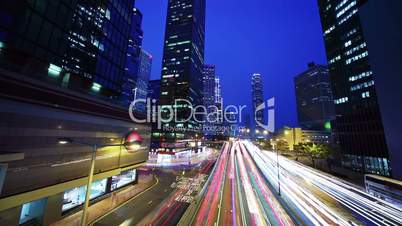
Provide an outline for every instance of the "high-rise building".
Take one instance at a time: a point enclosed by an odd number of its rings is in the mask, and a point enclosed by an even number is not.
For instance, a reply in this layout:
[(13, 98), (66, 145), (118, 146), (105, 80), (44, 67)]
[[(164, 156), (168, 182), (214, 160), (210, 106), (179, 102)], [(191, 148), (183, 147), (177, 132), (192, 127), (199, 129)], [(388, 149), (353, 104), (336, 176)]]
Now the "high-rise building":
[(253, 119), (254, 125), (254, 131), (252, 131), (252, 135), (253, 133), (255, 138), (259, 137), (263, 134), (264, 128), (263, 128), (256, 123), (266, 124), (264, 122), (264, 111), (257, 111), (257, 107), (264, 103), (264, 95), (263, 84), (262, 75), (257, 73), (256, 73), (252, 75), (252, 102), (253, 112), (252, 112), (254, 120)]
[(38, 79), (53, 83), (58, 83), (60, 79), (65, 52), (68, 47), (68, 40), (63, 37), (68, 36), (72, 21), (73, 13), (76, 6), (76, 2), (69, 2), (61, 1), (49, 3), (49, 1), (42, 1), (37, 4), (33, 1), (0, 1), (0, 57), (1, 67), (18, 73), (29, 74), (30, 78)]
[(366, 3), (366, 0), (341, 1), (337, 0), (318, 0), (319, 7), (327, 56), (331, 83), (334, 97), (336, 117), (332, 126), (336, 140), (339, 144), (343, 152), (343, 157), (342, 162), (343, 166), (351, 169), (365, 173), (372, 173), (390, 176), (389, 156), (375, 85), (376, 77), (388, 76), (381, 74), (375, 74), (369, 61), (370, 53), (363, 30), (361, 19), (359, 16), (360, 7)]
[[(148, 83), (151, 75), (152, 65), (152, 55), (145, 51), (145, 50), (141, 49), (139, 64), (136, 83), (135, 98), (137, 99), (141, 99), (143, 100), (147, 98), (148, 88)], [(142, 113), (146, 113), (147, 109), (146, 108), (146, 103), (142, 102), (135, 105), (135, 109)]]
[(130, 46), (137, 46), (137, 50), (133, 51), (139, 56), (142, 39), (141, 22), (142, 15), (134, 8), (134, 0), (114, 1), (103, 0), (99, 1), (28, 1), (23, 0), (12, 2), (0, 2), (0, 35), (1, 49), (0, 60), (3, 67), (41, 81), (61, 86), (88, 94), (89, 93), (116, 103), (123, 93), (124, 84), (128, 81), (131, 75), (127, 71), (128, 67), (126, 63), (127, 55), (131, 55)]
[(186, 102), (174, 103), (180, 99), (185, 99), (191, 102), (193, 106), (202, 105), (203, 90), (202, 75), (204, 60), (205, 26), (205, 0), (172, 0), (168, 2), (163, 60), (163, 64), (161, 80), (161, 92), (159, 104), (163, 106), (168, 106), (177, 110), (177, 120), (163, 124), (157, 135), (154, 139), (159, 139), (161, 147), (167, 150), (172, 150), (179, 151), (180, 148), (176, 148), (178, 143), (182, 140), (189, 139), (201, 136), (201, 125), (193, 119), (187, 120), (183, 120), (188, 118), (191, 110)]
[[(94, 179), (91, 188), (91, 202), (96, 202), (125, 185), (135, 184), (138, 180), (136, 169), (140, 163), (147, 161), (151, 129), (149, 125), (136, 123), (132, 121), (127, 113), (127, 107), (121, 105), (118, 98), (121, 94), (122, 86), (128, 76), (125, 69), (128, 42), (134, 0), (122, 0), (116, 1), (104, 0), (96, 1), (76, 0), (72, 1), (46, 0), (19, 0), (15, 1), (0, 1), (0, 123), (1, 145), (0, 158), (0, 225), (51, 225), (83, 207), (90, 160), (94, 146), (113, 146), (106, 149), (98, 148), (95, 166)], [(134, 132), (142, 140), (141, 146), (134, 154), (119, 145), (125, 136)], [(67, 138), (68, 142), (61, 142), (61, 138)]]
[(214, 96), (215, 100), (214, 101), (216, 106), (217, 106), (219, 113), (218, 115), (222, 116), (223, 104), (223, 100), (221, 86), (220, 78), (217, 75), (215, 78), (215, 92)]
[(298, 75), (294, 78), (298, 119), (299, 125), (304, 129), (323, 131), (324, 130), (331, 131), (331, 121), (335, 118), (334, 103), (329, 78), (329, 72), (327, 67), (322, 65), (317, 65), (311, 62), (308, 66), (308, 70)]
[[(63, 80), (71, 88), (87, 91), (88, 90), (115, 100), (120, 99), (123, 93), (123, 87), (132, 76), (133, 71), (126, 71), (132, 67), (128, 62), (131, 60), (126, 56), (131, 54), (138, 55), (142, 40), (142, 31), (136, 32), (140, 29), (142, 16), (135, 8), (133, 11), (134, 0), (116, 1), (78, 1), (74, 9), (71, 25), (68, 36), (69, 45), (64, 58), (63, 67), (67, 73)], [(134, 64), (138, 64), (137, 57), (135, 57), (136, 62), (129, 62)]]
[(402, 1), (369, 1), (362, 6), (359, 10), (364, 36), (368, 46), (370, 55), (369, 60), (375, 79), (377, 95), (381, 113), (388, 149), (392, 172), (392, 177), (402, 181), (402, 141), (401, 137), (402, 131), (402, 122), (401, 118), (402, 112), (402, 90), (400, 86), (402, 83), (402, 72), (401, 68), (402, 56), (402, 14), (399, 12), (402, 7)]
[(204, 65), (203, 76), (203, 104), (204, 106), (207, 110), (207, 116), (203, 119), (205, 120), (204, 127), (203, 131), (206, 136), (214, 135), (214, 132), (212, 128), (218, 118), (217, 117), (217, 113), (215, 104), (216, 84), (216, 73), (215, 66), (213, 65)]
[(232, 111), (226, 111), (225, 114), (223, 121), (224, 130), (223, 131), (223, 135), (226, 137), (235, 137), (239, 135), (239, 125), (238, 121), (239, 117), (238, 114)]
[(148, 98), (153, 99), (158, 101), (159, 100), (160, 92), (160, 80), (150, 80), (148, 83), (147, 99)]
[[(127, 54), (126, 58), (125, 69), (127, 74), (127, 78), (123, 85), (122, 95), (120, 96), (120, 100), (127, 105), (131, 103), (137, 96), (138, 92), (137, 85), (137, 81), (139, 80), (140, 72), (141, 54), (142, 48), (143, 32), (141, 27), (142, 21), (142, 13), (138, 9), (134, 8), (133, 11), (130, 29), (130, 38), (128, 41)], [(145, 111), (141, 104), (137, 104), (134, 109), (137, 111), (141, 108), (141, 111)]]

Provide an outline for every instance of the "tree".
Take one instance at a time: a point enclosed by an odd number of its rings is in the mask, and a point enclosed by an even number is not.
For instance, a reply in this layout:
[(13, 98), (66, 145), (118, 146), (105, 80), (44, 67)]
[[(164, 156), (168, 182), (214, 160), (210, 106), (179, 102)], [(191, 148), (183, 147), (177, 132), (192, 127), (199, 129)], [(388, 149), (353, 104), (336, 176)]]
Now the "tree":
[(307, 143), (302, 145), (301, 146), (301, 151), (310, 156), (314, 168), (316, 167), (315, 165), (315, 161), (318, 159), (324, 159), (329, 157), (330, 153), (330, 146), (323, 144)]

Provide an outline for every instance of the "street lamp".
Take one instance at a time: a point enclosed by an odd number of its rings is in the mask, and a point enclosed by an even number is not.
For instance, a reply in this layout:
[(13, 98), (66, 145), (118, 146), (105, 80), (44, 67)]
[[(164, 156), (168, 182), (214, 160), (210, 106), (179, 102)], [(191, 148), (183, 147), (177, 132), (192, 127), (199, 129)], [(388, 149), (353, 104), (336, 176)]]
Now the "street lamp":
[(84, 146), (91, 147), (92, 149), (91, 161), (89, 170), (88, 174), (88, 178), (86, 186), (85, 203), (84, 201), (83, 212), (81, 218), (81, 225), (86, 226), (87, 216), (87, 211), (89, 206), (90, 196), (90, 192), (93, 179), (94, 171), (95, 167), (96, 155), (97, 150), (102, 148), (109, 147), (124, 147), (128, 150), (133, 151), (135, 147), (135, 149), (139, 150), (140, 144), (142, 140), (141, 136), (135, 131), (130, 133), (121, 141), (125, 140), (121, 144), (105, 145), (92, 144), (83, 142), (79, 142), (74, 140), (70, 138), (59, 138), (57, 143), (61, 145), (72, 144), (76, 144)]

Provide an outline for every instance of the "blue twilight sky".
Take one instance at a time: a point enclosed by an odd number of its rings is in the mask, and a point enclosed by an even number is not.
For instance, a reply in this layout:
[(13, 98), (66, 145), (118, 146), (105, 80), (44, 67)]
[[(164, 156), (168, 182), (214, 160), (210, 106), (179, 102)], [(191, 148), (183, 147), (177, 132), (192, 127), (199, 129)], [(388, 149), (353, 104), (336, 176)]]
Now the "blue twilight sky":
[[(320, 64), (326, 64), (326, 59), (321, 26), (318, 11), (317, 0), (249, 0), (245, 1), (233, 0), (207, 0), (205, 62), (209, 64), (215, 64), (222, 83), (222, 89), (225, 105), (231, 104), (251, 106), (251, 74), (256, 73), (262, 73), (264, 80), (265, 98), (276, 97), (276, 126), (280, 127), (284, 125), (295, 126), (297, 122), (293, 77), (307, 69), (307, 62), (314, 61)], [(167, 7), (167, 0), (136, 0), (136, 6), (144, 15), (143, 22), (144, 38), (143, 47), (153, 55), (152, 79), (159, 79), (161, 71), (164, 33)]]

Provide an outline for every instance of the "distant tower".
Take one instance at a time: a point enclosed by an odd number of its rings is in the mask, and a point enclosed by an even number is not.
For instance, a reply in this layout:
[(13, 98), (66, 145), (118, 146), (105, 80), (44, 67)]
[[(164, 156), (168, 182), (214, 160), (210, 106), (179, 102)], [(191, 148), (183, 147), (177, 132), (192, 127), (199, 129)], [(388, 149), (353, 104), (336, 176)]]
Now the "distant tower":
[(252, 131), (254, 135), (254, 137), (258, 137), (263, 134), (264, 128), (258, 126), (257, 122), (262, 123), (260, 124), (265, 124), (264, 117), (264, 112), (263, 110), (256, 112), (257, 107), (264, 103), (264, 99), (263, 84), (262, 75), (257, 73), (252, 75), (252, 100), (253, 110), (252, 115), (254, 123), (254, 131)]
[(221, 89), (221, 85), (220, 78), (217, 76), (215, 76), (215, 93), (214, 97), (215, 99), (214, 101), (216, 108), (217, 106), (218, 112), (219, 117), (222, 117), (223, 103), (223, 101)]
[(216, 121), (217, 117), (212, 117), (210, 116), (215, 116), (214, 111), (215, 110), (216, 110), (215, 106), (216, 82), (216, 73), (215, 66), (213, 65), (204, 65), (203, 76), (203, 103), (207, 110), (207, 114), (211, 117), (205, 117), (204, 129), (203, 131), (206, 136), (214, 135), (213, 131), (211, 129), (214, 123), (211, 123), (215, 121)]

